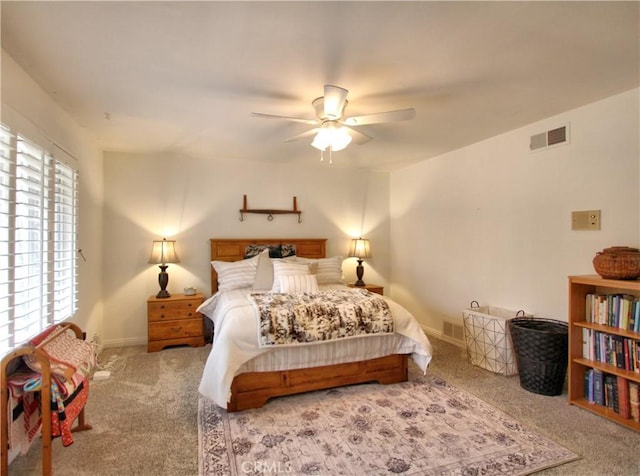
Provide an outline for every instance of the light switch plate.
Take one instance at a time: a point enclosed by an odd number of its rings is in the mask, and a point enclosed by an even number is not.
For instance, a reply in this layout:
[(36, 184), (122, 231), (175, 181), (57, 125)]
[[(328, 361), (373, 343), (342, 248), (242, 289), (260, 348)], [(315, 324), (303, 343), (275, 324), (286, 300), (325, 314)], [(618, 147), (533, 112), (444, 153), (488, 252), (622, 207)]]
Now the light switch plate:
[(601, 210), (588, 210), (586, 211), (576, 211), (572, 212), (572, 230), (601, 230)]

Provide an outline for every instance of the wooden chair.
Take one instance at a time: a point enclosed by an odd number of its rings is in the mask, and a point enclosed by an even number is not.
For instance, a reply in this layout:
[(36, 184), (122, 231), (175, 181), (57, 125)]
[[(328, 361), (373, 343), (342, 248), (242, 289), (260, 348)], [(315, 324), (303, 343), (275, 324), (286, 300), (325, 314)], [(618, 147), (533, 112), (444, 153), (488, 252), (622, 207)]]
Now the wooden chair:
[[(0, 464), (0, 474), (4, 475), (8, 474), (9, 433), (8, 408), (10, 397), (8, 368), (11, 362), (24, 356), (33, 355), (38, 361), (42, 369), (40, 390), (41, 394), (41, 412), (42, 426), (41, 430), (42, 448), (42, 474), (48, 476), (52, 474), (51, 450), (52, 435), (51, 416), (51, 368), (49, 359), (46, 354), (41, 348), (42, 344), (35, 346), (26, 344), (17, 348), (2, 359), (0, 367), (0, 451), (1, 455)], [(74, 432), (88, 430), (93, 428), (85, 422), (84, 405), (77, 416), (77, 426), (70, 431)], [(66, 330), (72, 329), (78, 339), (83, 339), (83, 334), (79, 327), (72, 323), (58, 324)]]

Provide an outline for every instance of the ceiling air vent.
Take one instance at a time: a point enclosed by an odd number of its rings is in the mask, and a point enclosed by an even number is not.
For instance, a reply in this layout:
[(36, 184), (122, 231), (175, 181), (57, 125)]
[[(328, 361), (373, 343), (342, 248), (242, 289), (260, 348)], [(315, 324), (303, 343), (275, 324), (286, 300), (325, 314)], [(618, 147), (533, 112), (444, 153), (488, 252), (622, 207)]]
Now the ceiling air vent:
[(564, 126), (531, 136), (530, 141), (530, 150), (532, 151), (546, 148), (568, 142), (568, 126)]

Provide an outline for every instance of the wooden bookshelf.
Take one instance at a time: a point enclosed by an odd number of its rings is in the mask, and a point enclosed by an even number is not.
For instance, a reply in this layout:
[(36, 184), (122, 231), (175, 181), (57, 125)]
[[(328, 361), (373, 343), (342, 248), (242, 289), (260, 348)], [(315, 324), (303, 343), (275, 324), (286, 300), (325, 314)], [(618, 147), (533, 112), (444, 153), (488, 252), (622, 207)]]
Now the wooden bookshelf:
[(607, 406), (591, 403), (585, 396), (585, 373), (591, 369), (597, 369), (606, 374), (623, 377), (630, 382), (640, 382), (640, 373), (620, 368), (594, 360), (590, 360), (583, 355), (583, 329), (588, 329), (633, 340), (640, 341), (640, 333), (611, 326), (588, 322), (586, 317), (587, 309), (586, 298), (588, 294), (626, 294), (640, 297), (640, 280), (619, 280), (605, 279), (595, 274), (585, 276), (569, 276), (569, 367), (568, 371), (569, 403), (578, 406), (631, 429), (640, 432), (640, 423), (635, 421), (631, 418), (624, 418)]

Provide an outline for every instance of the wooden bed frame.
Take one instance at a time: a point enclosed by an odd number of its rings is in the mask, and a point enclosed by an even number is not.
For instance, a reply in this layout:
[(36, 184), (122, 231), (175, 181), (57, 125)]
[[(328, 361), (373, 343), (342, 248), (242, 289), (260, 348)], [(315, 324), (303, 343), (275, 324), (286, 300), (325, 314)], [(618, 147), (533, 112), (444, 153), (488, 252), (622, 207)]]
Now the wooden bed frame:
[[(347, 385), (377, 381), (381, 384), (389, 384), (408, 381), (408, 356), (404, 354), (394, 354), (384, 357), (362, 361), (293, 370), (243, 373), (235, 376), (231, 388), (231, 399), (227, 406), (227, 411), (236, 411), (263, 406), (270, 398)], [(243, 259), (246, 246), (253, 244), (263, 244), (268, 245), (291, 244), (296, 245), (296, 256), (319, 259), (326, 257), (326, 239), (211, 239), (211, 261), (237, 261)], [(211, 294), (217, 292), (217, 274), (211, 266)]]
[[(326, 255), (326, 239), (210, 239), (210, 253), (211, 261), (238, 261), (244, 259), (245, 251), (248, 245), (269, 245), (292, 244), (296, 246), (296, 255), (309, 258), (324, 258)], [(218, 291), (217, 273), (211, 265), (211, 291), (212, 295)]]

